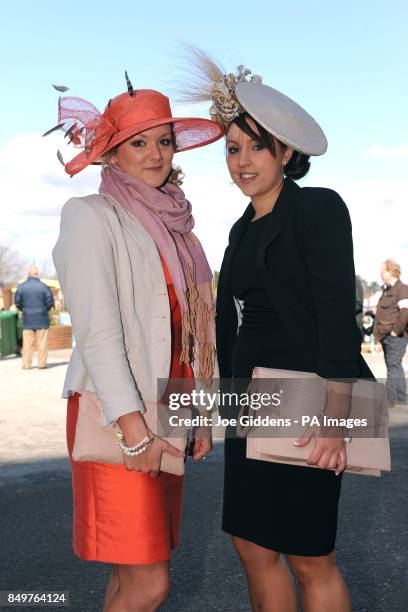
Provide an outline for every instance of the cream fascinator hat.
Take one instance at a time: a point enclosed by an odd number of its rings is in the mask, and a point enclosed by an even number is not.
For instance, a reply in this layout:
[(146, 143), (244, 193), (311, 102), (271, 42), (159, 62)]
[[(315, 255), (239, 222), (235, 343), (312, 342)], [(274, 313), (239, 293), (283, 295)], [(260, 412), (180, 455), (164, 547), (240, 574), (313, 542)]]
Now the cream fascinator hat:
[(262, 78), (256, 74), (251, 76), (251, 70), (239, 65), (237, 74), (226, 74), (223, 69), (202, 51), (194, 47), (187, 46), (192, 67), (189, 74), (192, 79), (181, 97), (181, 101), (190, 102), (213, 101), (209, 112), (212, 119), (223, 126), (226, 131), (232, 121), (240, 114), (246, 112), (271, 134), (284, 144), (303, 154), (316, 156), (324, 154), (327, 149), (327, 140), (319, 124), (301, 106), (279, 91), (262, 83)]

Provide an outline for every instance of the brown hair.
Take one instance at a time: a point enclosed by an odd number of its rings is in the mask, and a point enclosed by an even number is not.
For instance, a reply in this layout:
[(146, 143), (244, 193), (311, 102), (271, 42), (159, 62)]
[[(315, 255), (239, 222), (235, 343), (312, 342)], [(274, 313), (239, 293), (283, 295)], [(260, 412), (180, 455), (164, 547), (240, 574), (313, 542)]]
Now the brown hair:
[[(251, 138), (269, 150), (273, 157), (276, 157), (275, 141), (284, 150), (287, 146), (272, 135), (252, 117), (246, 111), (237, 116), (233, 121), (241, 130)], [(296, 180), (304, 177), (309, 170), (310, 166), (309, 156), (294, 150), (290, 159), (284, 167), (284, 174), (288, 177)], [(253, 122), (257, 131), (254, 130), (249, 121)]]
[(388, 259), (383, 262), (383, 266), (385, 267), (385, 270), (391, 273), (393, 277), (398, 278), (400, 278), (401, 274), (401, 268), (399, 264), (393, 260), (392, 259)]
[(185, 176), (180, 166), (172, 165), (171, 171), (168, 177), (166, 182), (174, 185), (181, 186), (183, 182), (183, 180)]

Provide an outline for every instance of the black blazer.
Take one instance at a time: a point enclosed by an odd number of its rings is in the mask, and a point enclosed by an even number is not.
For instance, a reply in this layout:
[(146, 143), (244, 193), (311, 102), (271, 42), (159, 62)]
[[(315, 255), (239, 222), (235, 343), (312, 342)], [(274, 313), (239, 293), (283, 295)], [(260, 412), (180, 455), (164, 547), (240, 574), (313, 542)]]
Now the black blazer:
[[(268, 292), (281, 322), (290, 338), (296, 346), (296, 354), (293, 358), (293, 369), (299, 369), (300, 362), (304, 371), (315, 372), (325, 378), (373, 378), (372, 373), (360, 354), (362, 337), (357, 325), (355, 315), (356, 294), (351, 223), (347, 207), (338, 194), (330, 189), (301, 187), (287, 178), (259, 242), (257, 260), (265, 288)], [(231, 230), (220, 273), (217, 296), (217, 352), (221, 378), (230, 378), (232, 354), (238, 327), (238, 318), (230, 283), (230, 266), (233, 255), (246, 226), (254, 215), (254, 208), (250, 203), (243, 215), (233, 226)]]

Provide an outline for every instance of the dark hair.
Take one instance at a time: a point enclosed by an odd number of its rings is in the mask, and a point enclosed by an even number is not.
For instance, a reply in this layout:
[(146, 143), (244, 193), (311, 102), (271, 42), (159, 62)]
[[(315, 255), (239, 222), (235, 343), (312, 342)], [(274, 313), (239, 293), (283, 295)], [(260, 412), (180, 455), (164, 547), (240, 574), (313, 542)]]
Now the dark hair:
[[(246, 112), (237, 116), (233, 121), (241, 130), (251, 138), (269, 150), (274, 158), (276, 154), (275, 141), (283, 150), (288, 146), (274, 137), (262, 126)], [(303, 154), (298, 151), (294, 150), (290, 159), (283, 169), (286, 176), (295, 180), (303, 178), (309, 170), (310, 166), (310, 156)], [(252, 121), (258, 131), (256, 131), (252, 128), (248, 121)]]

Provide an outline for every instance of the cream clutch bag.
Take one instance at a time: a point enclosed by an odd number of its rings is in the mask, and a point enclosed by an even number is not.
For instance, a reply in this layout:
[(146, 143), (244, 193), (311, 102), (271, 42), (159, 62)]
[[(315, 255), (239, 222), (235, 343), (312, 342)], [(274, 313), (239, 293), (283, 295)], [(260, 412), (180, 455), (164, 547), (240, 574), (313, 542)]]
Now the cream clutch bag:
[[(115, 426), (102, 426), (102, 409), (96, 394), (84, 390), (79, 399), (79, 408), (75, 436), (75, 440), (72, 455), (73, 460), (83, 462), (87, 461), (119, 464), (123, 463), (123, 455), (118, 443), (118, 438)], [(184, 457), (178, 458), (167, 453), (163, 453), (160, 467), (161, 471), (177, 475), (183, 475), (185, 462)], [(160, 409), (160, 404), (152, 403), (147, 403), (147, 408), (144, 417), (149, 428), (153, 433), (157, 433), (157, 410)], [(184, 437), (170, 438), (163, 438), (180, 450), (185, 451), (187, 443), (187, 432)]]
[[(347, 431), (352, 441), (346, 445), (347, 455), (347, 466), (346, 471), (363, 475), (381, 475), (382, 470), (387, 471), (391, 469), (390, 450), (388, 432), (388, 407), (386, 402), (384, 385), (374, 381), (361, 379), (353, 383), (351, 397), (349, 418), (367, 418), (367, 426), (355, 433), (353, 429)], [(258, 409), (256, 415), (262, 417), (269, 416), (289, 418), (291, 422), (301, 420), (300, 416), (313, 417), (320, 417), (325, 405), (326, 394), (325, 381), (316, 374), (259, 367), (255, 367), (249, 393), (271, 391), (279, 393), (283, 399), (282, 405), (271, 413), (271, 407)], [(304, 427), (296, 433), (296, 437), (290, 436), (293, 430), (283, 427), (274, 427), (273, 432), (266, 432), (265, 426), (259, 425), (238, 428), (238, 435), (247, 438), (246, 457), (252, 459), (310, 467), (306, 461), (312, 450), (312, 443), (302, 447), (295, 447), (293, 443), (303, 433)]]

